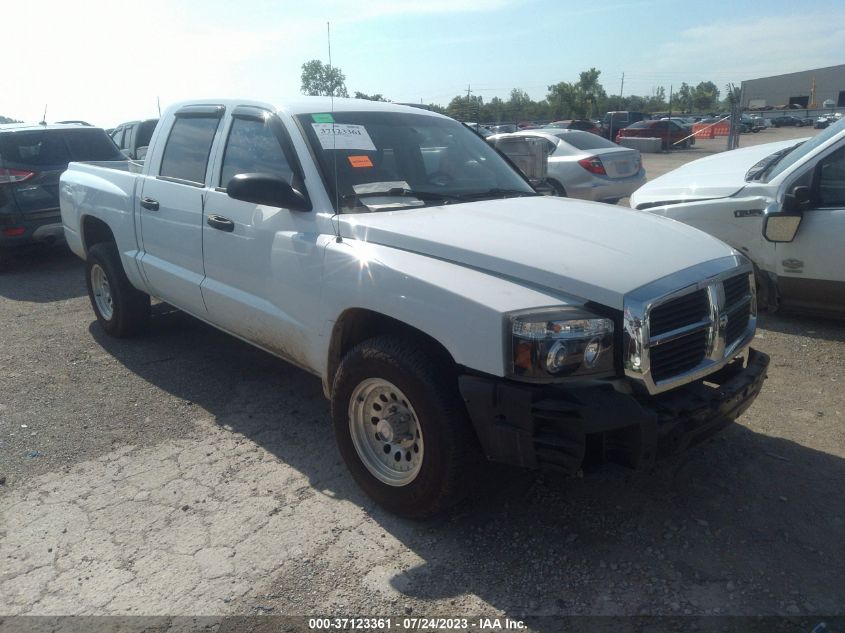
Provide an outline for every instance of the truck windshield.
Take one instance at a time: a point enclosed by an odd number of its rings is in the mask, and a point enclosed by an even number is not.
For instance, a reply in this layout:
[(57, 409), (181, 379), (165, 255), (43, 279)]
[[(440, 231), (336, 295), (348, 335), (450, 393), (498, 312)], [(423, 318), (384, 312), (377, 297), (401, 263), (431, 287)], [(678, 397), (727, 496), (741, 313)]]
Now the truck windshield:
[(814, 137), (796, 146), (777, 159), (758, 179), (766, 182), (770, 181), (793, 165), (800, 161), (811, 152), (825, 143), (834, 136), (840, 134), (845, 128), (845, 118), (842, 121), (825, 129)]
[(465, 202), (498, 197), (537, 195), (521, 175), (477, 135), (456, 121), (424, 114), (388, 112), (335, 112), (298, 115), (298, 120), (317, 159), (332, 200), (337, 202), (337, 212), (360, 212)]

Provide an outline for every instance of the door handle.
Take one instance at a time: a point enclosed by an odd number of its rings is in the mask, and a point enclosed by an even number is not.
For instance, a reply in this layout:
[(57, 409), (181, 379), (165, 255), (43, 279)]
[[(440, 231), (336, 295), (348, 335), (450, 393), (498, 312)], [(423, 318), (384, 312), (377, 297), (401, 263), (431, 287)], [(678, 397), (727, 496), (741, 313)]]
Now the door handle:
[(213, 228), (226, 232), (232, 232), (235, 227), (235, 223), (231, 220), (222, 216), (216, 215), (209, 215), (207, 218), (207, 224)]
[(159, 211), (160, 206), (158, 201), (147, 197), (142, 198), (140, 203), (143, 208), (153, 211)]

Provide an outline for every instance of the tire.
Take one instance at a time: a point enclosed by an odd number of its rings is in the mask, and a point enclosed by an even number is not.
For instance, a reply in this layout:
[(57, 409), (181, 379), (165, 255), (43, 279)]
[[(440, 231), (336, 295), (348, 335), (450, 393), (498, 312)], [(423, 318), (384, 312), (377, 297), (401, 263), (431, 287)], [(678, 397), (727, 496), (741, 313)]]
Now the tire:
[(557, 181), (553, 179), (548, 179), (549, 184), (553, 187), (555, 196), (564, 197), (568, 197), (565, 189), (562, 184)]
[(331, 402), (334, 431), (339, 450), (354, 479), (367, 494), (388, 511), (405, 518), (422, 519), (442, 513), (463, 499), (481, 465), (481, 451), (457, 388), (457, 375), (416, 342), (392, 336), (382, 336), (365, 341), (349, 351), (343, 359), (334, 379)]
[(97, 243), (89, 249), (86, 261), (86, 283), (90, 300), (96, 316), (101, 326), (109, 335), (119, 338), (126, 338), (139, 333), (146, 328), (150, 317), (150, 297), (132, 286), (125, 274), (116, 245), (111, 242)]

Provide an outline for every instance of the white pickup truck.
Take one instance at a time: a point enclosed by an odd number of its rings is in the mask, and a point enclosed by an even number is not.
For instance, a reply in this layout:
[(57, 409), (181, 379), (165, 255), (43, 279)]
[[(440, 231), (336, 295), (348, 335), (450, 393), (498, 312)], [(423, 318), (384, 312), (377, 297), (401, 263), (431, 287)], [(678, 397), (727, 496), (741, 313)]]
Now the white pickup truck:
[(831, 316), (845, 317), (845, 124), (844, 120), (825, 129), (814, 137), (749, 147), (697, 160), (649, 182), (631, 196), (630, 206), (680, 221), (710, 233), (742, 252), (755, 264), (761, 304), (773, 308), (781, 307)]
[(166, 111), (152, 137), (145, 163), (73, 163), (61, 178), (61, 210), (68, 244), (83, 259), (92, 306), (103, 329), (118, 337), (139, 332), (149, 318), (151, 295), (321, 377), (331, 407), (335, 436), (345, 462), (363, 489), (392, 512), (411, 517), (429, 516), (459, 501), (480, 471), (481, 458), (574, 475), (587, 463), (613, 461), (640, 469), (719, 430), (748, 407), (762, 388), (769, 357), (748, 347), (755, 333), (756, 307), (751, 265), (741, 254), (701, 231), (648, 214), (601, 204), (538, 196), (517, 170), (474, 133), (449, 118), (415, 108), (358, 100), (311, 99), (279, 108), (263, 103), (227, 100), (177, 104)]

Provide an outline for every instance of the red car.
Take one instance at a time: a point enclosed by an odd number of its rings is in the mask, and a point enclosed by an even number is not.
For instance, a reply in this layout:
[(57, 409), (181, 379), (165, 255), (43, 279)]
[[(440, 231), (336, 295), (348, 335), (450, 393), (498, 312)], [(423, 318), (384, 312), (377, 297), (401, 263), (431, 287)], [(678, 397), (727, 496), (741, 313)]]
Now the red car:
[(661, 138), (663, 149), (680, 148), (686, 148), (694, 144), (695, 138), (689, 129), (671, 120), (645, 120), (640, 121), (620, 130), (616, 137), (616, 142), (619, 143), (619, 139), (625, 137)]
[(562, 120), (553, 122), (547, 125), (546, 128), (569, 129), (585, 131), (600, 135), (601, 135), (601, 130), (595, 123), (589, 120)]

